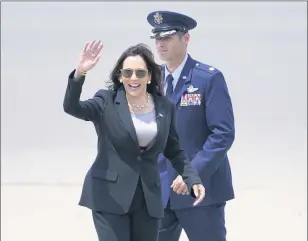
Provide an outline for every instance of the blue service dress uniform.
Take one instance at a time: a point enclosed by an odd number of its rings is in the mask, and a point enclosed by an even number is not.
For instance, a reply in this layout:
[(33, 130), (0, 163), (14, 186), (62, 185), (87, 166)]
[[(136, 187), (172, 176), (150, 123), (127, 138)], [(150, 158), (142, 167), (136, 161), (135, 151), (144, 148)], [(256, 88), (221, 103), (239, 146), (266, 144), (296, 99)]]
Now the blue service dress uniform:
[[(194, 201), (191, 197), (174, 193), (170, 187), (173, 181), (178, 175), (162, 154), (159, 160), (163, 197), (165, 206), (165, 215), (161, 224), (159, 241), (178, 241), (183, 227), (190, 241), (226, 241), (225, 206), (228, 200), (234, 199), (234, 191), (232, 181), (232, 175), (227, 151), (231, 148), (235, 138), (234, 116), (231, 99), (223, 73), (215, 67), (199, 62), (189, 55), (173, 92), (166, 91), (176, 104), (177, 112), (177, 130), (179, 135), (181, 147), (189, 158), (193, 167), (197, 170), (206, 189), (206, 198), (196, 207), (191, 206)], [(159, 11), (148, 14), (147, 21), (154, 27), (151, 38), (158, 39), (167, 37), (179, 32), (185, 33), (197, 26), (197, 22), (193, 19), (182, 14), (168, 11)], [(165, 65), (162, 69), (165, 81)]]

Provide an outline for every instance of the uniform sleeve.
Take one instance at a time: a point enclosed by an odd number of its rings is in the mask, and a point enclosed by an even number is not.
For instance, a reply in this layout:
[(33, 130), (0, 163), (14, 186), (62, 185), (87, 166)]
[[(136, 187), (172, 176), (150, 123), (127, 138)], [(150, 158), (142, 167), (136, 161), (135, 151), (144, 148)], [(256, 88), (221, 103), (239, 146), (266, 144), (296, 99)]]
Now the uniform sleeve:
[(83, 85), (85, 80), (85, 76), (81, 76), (79, 79), (74, 78), (75, 70), (70, 73), (68, 80), (67, 88), (65, 94), (63, 105), (64, 111), (68, 114), (77, 118), (87, 121), (92, 121), (97, 118), (98, 114), (102, 113), (106, 104), (105, 100), (100, 90), (95, 94), (93, 98), (84, 101), (80, 101), (81, 94)]
[(206, 88), (205, 99), (206, 122), (211, 133), (208, 137), (201, 151), (199, 151), (192, 161), (193, 167), (197, 169), (199, 173), (210, 178), (217, 169), (224, 159), (227, 153), (234, 141), (235, 137), (234, 116), (231, 100), (224, 77), (222, 73), (220, 71), (212, 77)]
[(190, 190), (191, 195), (195, 198), (195, 196), (192, 190), (192, 186), (195, 184), (201, 184), (201, 180), (198, 175), (195, 169), (192, 167), (190, 162), (186, 156), (185, 153), (180, 147), (178, 134), (176, 130), (176, 109), (174, 104), (172, 104), (171, 124), (167, 141), (163, 155), (170, 161), (173, 167), (182, 177), (186, 184), (187, 184), (188, 190)]

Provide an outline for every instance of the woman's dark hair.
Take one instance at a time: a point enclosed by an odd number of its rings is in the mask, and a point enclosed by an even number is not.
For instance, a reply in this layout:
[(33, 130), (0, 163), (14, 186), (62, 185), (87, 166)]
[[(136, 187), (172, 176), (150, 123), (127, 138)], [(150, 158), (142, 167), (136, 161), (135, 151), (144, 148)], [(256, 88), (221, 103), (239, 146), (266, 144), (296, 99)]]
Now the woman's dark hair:
[(148, 46), (141, 43), (130, 47), (122, 53), (110, 75), (110, 79), (106, 84), (109, 90), (115, 90), (119, 89), (122, 85), (119, 80), (121, 75), (120, 71), (123, 66), (123, 63), (126, 58), (130, 56), (140, 56), (145, 62), (148, 70), (151, 75), (151, 83), (147, 85), (147, 91), (152, 94), (162, 95), (162, 79), (161, 66), (156, 63), (154, 59), (154, 55)]

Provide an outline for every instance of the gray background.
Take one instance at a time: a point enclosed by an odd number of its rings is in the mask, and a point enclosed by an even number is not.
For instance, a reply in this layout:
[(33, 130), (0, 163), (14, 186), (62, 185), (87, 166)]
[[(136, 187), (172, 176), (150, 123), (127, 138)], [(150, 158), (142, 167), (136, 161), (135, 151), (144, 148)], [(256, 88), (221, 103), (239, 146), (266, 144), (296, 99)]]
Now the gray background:
[[(306, 233), (307, 121), (307, 11), (306, 3), (238, 3), (165, 2), (116, 3), (2, 3), (1, 59), (1, 104), (2, 224), (3, 228), (2, 237), (4, 241), (13, 241), (21, 239), (19, 235), (35, 241), (45, 239), (44, 234), (49, 233), (47, 240), (70, 238), (77, 241), (96, 238), (88, 211), (76, 206), (83, 177), (96, 155), (96, 135), (92, 124), (75, 119), (65, 114), (62, 105), (68, 75), (75, 66), (80, 51), (87, 40), (101, 39), (105, 45), (100, 63), (88, 76), (82, 94), (83, 99), (91, 97), (99, 88), (103, 88), (110, 71), (121, 53), (130, 45), (143, 42), (154, 48), (154, 42), (149, 37), (151, 28), (146, 21), (147, 13), (159, 9), (165, 9), (182, 12), (192, 16), (199, 22), (197, 28), (191, 32), (189, 52), (195, 59), (214, 66), (224, 73), (233, 101), (236, 123), (236, 141), (230, 153), (236, 195), (236, 199), (230, 203), (227, 213), (230, 241), (302, 241), (307, 239)], [(16, 233), (16, 226), (22, 231)]]

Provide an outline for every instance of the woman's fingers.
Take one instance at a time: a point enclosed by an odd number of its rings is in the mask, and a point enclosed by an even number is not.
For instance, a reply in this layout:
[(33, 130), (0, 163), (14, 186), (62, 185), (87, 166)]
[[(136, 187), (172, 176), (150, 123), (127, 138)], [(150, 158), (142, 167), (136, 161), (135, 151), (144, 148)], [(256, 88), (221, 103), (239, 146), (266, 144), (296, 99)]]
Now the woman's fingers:
[(101, 42), (96, 51), (97, 55), (98, 54), (100, 53), (103, 47), (103, 44)]
[(96, 40), (93, 40), (90, 45), (88, 50), (86, 51), (92, 51), (93, 48), (95, 44)]
[(86, 42), (85, 47), (84, 45), (83, 53), (86, 53), (88, 49), (89, 43), (90, 42)]
[(84, 47), (83, 51), (83, 55), (87, 57), (87, 58), (94, 59), (96, 58), (102, 49), (103, 47), (103, 45), (100, 40), (98, 41), (95, 40), (90, 43), (91, 42), (87, 42), (85, 46)]
[(99, 45), (93, 53), (93, 57), (96, 58), (100, 53), (103, 47), (103, 45), (101, 42)]
[(101, 42), (102, 41), (97, 41), (99, 42), (96, 42), (91, 50), (92, 53), (96, 53), (97, 50)]

